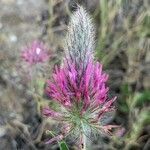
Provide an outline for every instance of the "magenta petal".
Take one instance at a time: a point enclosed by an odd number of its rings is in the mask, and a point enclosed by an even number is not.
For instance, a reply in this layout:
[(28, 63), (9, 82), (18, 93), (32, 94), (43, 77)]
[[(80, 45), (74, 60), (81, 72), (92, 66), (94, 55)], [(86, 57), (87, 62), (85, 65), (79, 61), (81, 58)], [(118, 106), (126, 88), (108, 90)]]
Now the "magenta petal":
[(98, 119), (100, 119), (102, 115), (110, 110), (111, 110), (110, 107), (116, 99), (118, 97), (114, 97), (114, 98), (105, 103), (102, 108), (99, 112), (97, 118)]
[(59, 135), (51, 139), (44, 143), (48, 144), (58, 141), (62, 140), (63, 139), (63, 135)]
[(43, 110), (43, 114), (48, 117), (61, 117), (62, 115), (60, 113), (56, 112), (49, 108), (44, 108)]

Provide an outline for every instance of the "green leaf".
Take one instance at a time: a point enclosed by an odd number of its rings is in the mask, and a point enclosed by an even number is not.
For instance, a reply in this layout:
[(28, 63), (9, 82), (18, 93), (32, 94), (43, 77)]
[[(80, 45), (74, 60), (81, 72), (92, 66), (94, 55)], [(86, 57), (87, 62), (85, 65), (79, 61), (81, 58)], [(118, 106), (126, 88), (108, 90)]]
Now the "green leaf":
[[(59, 145), (60, 150), (69, 150), (69, 149), (65, 141), (60, 141), (62, 142), (57, 141)], [(55, 134), (53, 131), (47, 130), (46, 133), (52, 135), (54, 138)]]
[(135, 98), (135, 106), (138, 106), (136, 107), (141, 106), (145, 104), (148, 104), (150, 101), (150, 91), (145, 91), (141, 93), (138, 93)]
[(63, 141), (59, 142), (59, 144), (60, 150), (69, 150), (69, 149), (65, 141)]
[(124, 83), (121, 87), (121, 92), (124, 97), (127, 97), (132, 94), (131, 87), (126, 83)]

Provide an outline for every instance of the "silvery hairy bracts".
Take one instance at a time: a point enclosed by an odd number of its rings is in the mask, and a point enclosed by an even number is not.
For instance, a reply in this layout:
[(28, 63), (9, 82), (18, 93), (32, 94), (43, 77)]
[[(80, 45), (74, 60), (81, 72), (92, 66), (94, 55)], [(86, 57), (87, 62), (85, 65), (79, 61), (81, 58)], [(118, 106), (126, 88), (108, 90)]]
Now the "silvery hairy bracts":
[(77, 65), (81, 65), (82, 64), (86, 65), (88, 61), (89, 57), (92, 58), (93, 58), (94, 46), (94, 36), (95, 34), (94, 29), (91, 18), (90, 17), (83, 7), (79, 6), (76, 12), (72, 15), (68, 28), (68, 31), (66, 39), (66, 45), (65, 49), (66, 53), (66, 58), (72, 61)]

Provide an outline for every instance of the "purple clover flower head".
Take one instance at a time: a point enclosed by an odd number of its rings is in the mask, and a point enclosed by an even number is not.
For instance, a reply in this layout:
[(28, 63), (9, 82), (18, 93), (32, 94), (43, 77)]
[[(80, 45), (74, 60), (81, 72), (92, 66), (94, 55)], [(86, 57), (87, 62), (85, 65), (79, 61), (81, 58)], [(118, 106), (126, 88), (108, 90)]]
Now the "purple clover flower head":
[(78, 67), (74, 64), (69, 63), (69, 65), (66, 61), (64, 66), (60, 68), (56, 67), (54, 72), (52, 81), (48, 79), (47, 84), (46, 93), (55, 100), (57, 101), (67, 109), (72, 109), (72, 108), (76, 102), (81, 108), (80, 112), (85, 112), (89, 107), (92, 109), (96, 109), (100, 104), (104, 104), (107, 98), (108, 90), (110, 89), (106, 86), (106, 82), (108, 79), (108, 74), (104, 73), (102, 70), (102, 66), (99, 62), (95, 62), (91, 60), (89, 60), (85, 69), (84, 70), (82, 66)]
[[(117, 97), (115, 97), (110, 100), (108, 100), (108, 93), (109, 89), (106, 84), (109, 75), (102, 71), (102, 65), (98, 62), (94, 62), (93, 60), (89, 60), (85, 69), (84, 70), (82, 66), (78, 68), (75, 64), (67, 63), (67, 60), (61, 68), (56, 67), (54, 72), (52, 76), (52, 80), (48, 80), (47, 83), (46, 91), (47, 95), (60, 104), (63, 108), (64, 112), (61, 114), (50, 109), (46, 108), (44, 110), (44, 115), (45, 115), (54, 119), (55, 120), (60, 120), (60, 116), (67, 122), (65, 123), (71, 124), (71, 128), (69, 129), (75, 128), (77, 123), (76, 121), (76, 115), (85, 123), (90, 127), (95, 126), (95, 128), (100, 126), (101, 119), (105, 114), (113, 109), (112, 105), (116, 98)], [(108, 129), (105, 127), (100, 127), (105, 131)], [(73, 122), (70, 122), (71, 119)], [(73, 120), (74, 116), (75, 118), (74, 120)]]
[[(79, 138), (82, 133), (87, 136), (96, 131), (110, 133), (110, 129), (117, 126), (111, 125), (104, 125), (102, 122), (102, 118), (104, 118), (105, 114), (113, 110), (114, 110), (113, 103), (116, 99), (116, 97), (109, 99), (108, 96), (109, 89), (107, 85), (108, 75), (102, 69), (102, 64), (101, 64), (93, 59), (93, 35), (91, 23), (89, 17), (85, 11), (82, 7), (78, 7), (78, 9), (75, 13), (72, 18), (67, 37), (67, 43), (66, 47), (67, 51), (65, 54), (65, 58), (61, 67), (56, 66), (52, 75), (52, 79), (47, 81), (46, 94), (53, 100), (58, 103), (61, 107), (60, 111), (53, 110), (50, 108), (46, 108), (42, 111), (44, 115), (62, 123), (64, 126), (60, 135), (61, 139), (71, 133), (75, 133)], [(49, 143), (60, 139), (56, 137), (53, 139), (49, 140), (48, 144)]]
[(25, 48), (22, 52), (22, 56), (23, 60), (27, 62), (32, 65), (33, 64), (41, 63), (47, 61), (49, 57), (48, 51), (47, 50), (42, 42), (38, 41), (34, 41), (32, 44)]

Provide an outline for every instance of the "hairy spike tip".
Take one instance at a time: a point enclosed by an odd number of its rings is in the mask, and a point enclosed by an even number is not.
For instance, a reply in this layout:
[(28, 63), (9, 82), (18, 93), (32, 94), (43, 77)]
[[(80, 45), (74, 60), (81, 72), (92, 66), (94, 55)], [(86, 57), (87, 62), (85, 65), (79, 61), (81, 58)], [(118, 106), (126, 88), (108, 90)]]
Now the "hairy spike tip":
[(94, 45), (94, 34), (95, 36), (94, 27), (92, 21), (90, 17), (84, 8), (80, 6), (78, 6), (77, 11), (75, 11), (71, 18), (70, 23), (68, 27), (68, 31), (66, 39), (66, 48), (65, 46), (66, 52), (66, 57), (70, 60), (71, 60), (80, 65), (81, 61), (84, 64), (88, 64), (85, 62), (87, 62), (89, 57), (93, 57)]

